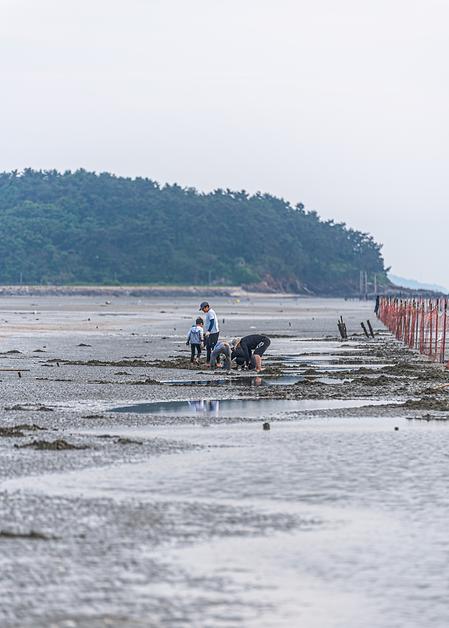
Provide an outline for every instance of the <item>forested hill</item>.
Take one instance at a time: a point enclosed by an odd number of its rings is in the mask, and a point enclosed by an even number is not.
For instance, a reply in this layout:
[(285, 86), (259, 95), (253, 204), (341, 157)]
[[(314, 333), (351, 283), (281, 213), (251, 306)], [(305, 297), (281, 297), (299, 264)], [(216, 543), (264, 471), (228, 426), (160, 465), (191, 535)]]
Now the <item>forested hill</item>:
[(349, 294), (358, 290), (360, 270), (378, 274), (379, 281), (385, 276), (381, 247), (369, 235), (347, 228), (344, 224), (321, 220), (315, 212), (306, 212), (302, 205), (293, 207), (285, 201), (267, 194), (249, 195), (243, 191), (218, 190), (207, 194), (173, 185), (161, 186), (149, 179), (117, 177), (107, 173), (97, 174), (81, 170), (75, 172), (35, 171), (29, 169), (21, 173), (0, 173), (0, 283), (76, 283), (203, 284), (209, 282), (227, 284), (253, 284), (264, 281), (276, 288), (311, 291), (318, 294)]

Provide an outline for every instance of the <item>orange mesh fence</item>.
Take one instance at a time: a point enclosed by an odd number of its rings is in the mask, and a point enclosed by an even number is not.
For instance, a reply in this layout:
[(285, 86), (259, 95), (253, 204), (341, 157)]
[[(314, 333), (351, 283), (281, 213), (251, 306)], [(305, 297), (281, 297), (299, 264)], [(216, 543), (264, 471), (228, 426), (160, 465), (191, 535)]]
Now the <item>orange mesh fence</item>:
[(378, 317), (391, 332), (395, 334), (396, 338), (434, 361), (442, 363), (449, 367), (449, 349), (446, 342), (446, 335), (449, 330), (448, 313), (448, 302), (447, 298), (435, 299), (403, 299), (392, 297), (380, 297)]

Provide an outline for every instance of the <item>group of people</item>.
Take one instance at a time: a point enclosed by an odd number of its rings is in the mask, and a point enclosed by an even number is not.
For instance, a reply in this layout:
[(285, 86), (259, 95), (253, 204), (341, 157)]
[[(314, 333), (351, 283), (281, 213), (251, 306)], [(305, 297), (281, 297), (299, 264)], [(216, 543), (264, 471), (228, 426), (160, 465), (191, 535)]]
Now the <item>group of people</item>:
[(204, 318), (199, 316), (187, 334), (187, 343), (191, 348), (191, 363), (198, 363), (204, 346), (206, 350), (206, 365), (212, 368), (222, 367), (227, 370), (231, 370), (232, 361), (235, 361), (237, 365), (258, 372), (262, 371), (262, 357), (271, 342), (267, 335), (253, 334), (239, 338), (235, 338), (229, 342), (219, 338), (220, 333), (218, 320), (215, 312), (206, 301), (200, 304), (200, 311), (204, 313)]

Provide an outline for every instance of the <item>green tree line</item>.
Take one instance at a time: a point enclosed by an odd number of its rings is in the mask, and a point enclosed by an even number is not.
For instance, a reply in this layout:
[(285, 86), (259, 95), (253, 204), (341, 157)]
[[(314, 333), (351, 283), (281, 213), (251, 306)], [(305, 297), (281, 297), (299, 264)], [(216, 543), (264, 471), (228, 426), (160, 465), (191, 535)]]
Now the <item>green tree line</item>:
[(82, 170), (65, 172), (26, 170), (22, 172), (0, 172), (0, 283), (17, 283), (21, 276), (23, 283), (96, 284), (119, 283), (203, 284), (210, 280), (214, 283), (250, 284), (266, 280), (273, 285), (294, 290), (304, 288), (319, 294), (349, 294), (358, 290), (359, 270), (377, 274), (380, 280), (386, 275), (380, 246), (370, 235), (348, 228), (345, 224), (321, 220), (317, 213), (267, 194), (219, 189), (207, 194), (177, 185), (161, 185), (147, 178), (128, 178)]

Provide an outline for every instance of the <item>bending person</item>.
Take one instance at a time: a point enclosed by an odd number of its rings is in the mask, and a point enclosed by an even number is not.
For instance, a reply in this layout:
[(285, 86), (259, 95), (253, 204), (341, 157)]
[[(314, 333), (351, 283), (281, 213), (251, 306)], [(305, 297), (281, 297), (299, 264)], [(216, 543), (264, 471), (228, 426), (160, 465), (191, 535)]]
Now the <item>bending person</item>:
[(236, 359), (237, 363), (244, 364), (250, 369), (254, 368), (259, 373), (262, 369), (262, 356), (271, 343), (271, 341), (267, 336), (258, 334), (252, 334), (239, 339), (237, 338), (232, 341), (233, 350), (232, 359)]
[(218, 341), (215, 345), (212, 351), (211, 356), (211, 363), (210, 361), (211, 368), (216, 368), (218, 359), (220, 355), (224, 355), (224, 367), (227, 371), (231, 371), (231, 348), (229, 343), (225, 341)]

